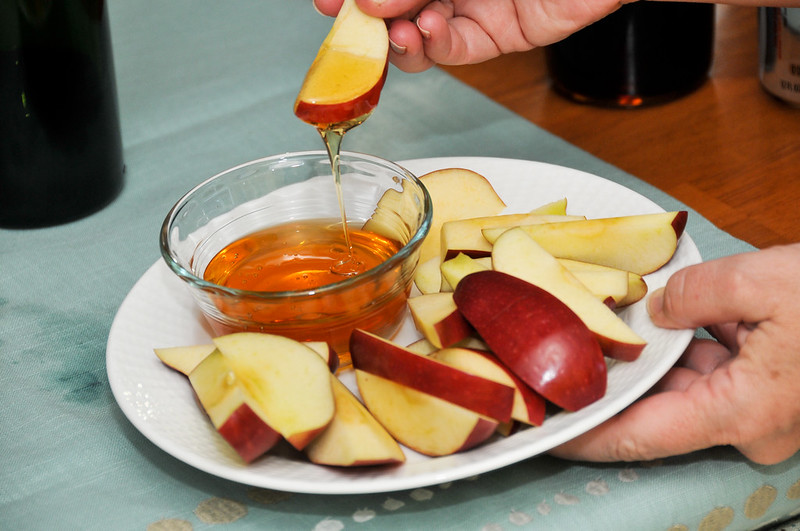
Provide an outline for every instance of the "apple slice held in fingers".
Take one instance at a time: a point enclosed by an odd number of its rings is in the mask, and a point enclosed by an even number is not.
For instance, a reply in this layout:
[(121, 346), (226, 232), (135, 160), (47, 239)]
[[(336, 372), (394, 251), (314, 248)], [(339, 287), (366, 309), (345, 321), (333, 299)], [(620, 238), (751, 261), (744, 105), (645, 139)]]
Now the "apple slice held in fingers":
[[(296, 449), (301, 450), (326, 428), (334, 414), (334, 402), (329, 367), (318, 353), (302, 343), (277, 335), (257, 333), (237, 333), (214, 338), (214, 343), (225, 359), (230, 369), (224, 376), (227, 386), (240, 386), (249, 398), (247, 402), (263, 421), (279, 433)], [(199, 367), (189, 375), (196, 390), (194, 377)]]
[(331, 374), (331, 380), (336, 412), (329, 426), (307, 446), (304, 450), (310, 461), (316, 464), (347, 467), (374, 465), (397, 464), (405, 461), (405, 456), (401, 448), (388, 432), (369, 412), (349, 389)]
[[(597, 340), (581, 319), (560, 300), (543, 289), (511, 275), (492, 270), (474, 273), (461, 280), (454, 294), (454, 299), (459, 309), (499, 359), (521, 379), (549, 401), (569, 411), (576, 411), (598, 400), (605, 394), (607, 382), (606, 364)], [(602, 302), (592, 299), (606, 309)]]
[(294, 112), (303, 121), (319, 127), (341, 124), (367, 116), (377, 105), (387, 75), (389, 42), (388, 33), (384, 20), (367, 15), (360, 10), (354, 0), (345, 0), (328, 35), (322, 44), (306, 76), (295, 102)]
[[(553, 256), (594, 263), (644, 275), (659, 269), (671, 259), (675, 252), (680, 238), (684, 231), (688, 216), (687, 210), (661, 213), (638, 215), (520, 226), (526, 233)], [(486, 229), (482, 232), (488, 240), (494, 242), (503, 231), (496, 229)]]
[[(521, 228), (515, 228), (503, 233), (495, 242), (492, 256), (493, 266), (496, 271), (503, 272), (533, 284), (555, 296), (577, 315), (594, 334), (599, 342), (605, 356), (625, 361), (636, 360), (646, 345), (646, 341), (637, 334), (605, 304), (593, 294), (550, 254), (535, 241)], [(461, 308), (456, 297), (456, 304)], [(465, 316), (475, 326), (469, 317)]]

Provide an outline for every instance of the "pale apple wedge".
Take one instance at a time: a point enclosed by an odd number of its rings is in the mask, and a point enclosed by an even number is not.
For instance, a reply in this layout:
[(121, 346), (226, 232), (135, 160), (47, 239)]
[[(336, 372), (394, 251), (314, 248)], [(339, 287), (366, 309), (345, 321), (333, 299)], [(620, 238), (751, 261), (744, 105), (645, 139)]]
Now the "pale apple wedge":
[(329, 426), (307, 446), (304, 451), (312, 463), (325, 465), (346, 467), (397, 464), (405, 461), (405, 456), (399, 445), (379, 422), (375, 419), (350, 390), (335, 377), (331, 375), (331, 380), (336, 412)]
[[(558, 259), (559, 262), (585, 284), (588, 284), (581, 277), (583, 273), (595, 273), (593, 272), (608, 273), (618, 277), (625, 276), (627, 285), (627, 289), (625, 289), (625, 295), (621, 298), (614, 297), (617, 309), (624, 307), (639, 301), (645, 296), (648, 290), (646, 282), (641, 275), (634, 273), (596, 264), (567, 259)], [(607, 293), (612, 291), (610, 286), (607, 288), (597, 290)], [(612, 282), (615, 285), (619, 284), (620, 280), (616, 279)], [(623, 291), (617, 286), (613, 291)], [(594, 291), (591, 287), (590, 290)]]
[(562, 198), (542, 205), (530, 211), (531, 214), (552, 215), (566, 215), (567, 205), (567, 198)]
[(483, 235), (482, 230), (487, 229), (501, 230), (523, 225), (537, 224), (586, 219), (582, 216), (548, 215), (525, 213), (527, 214), (507, 214), (454, 220), (443, 223), (441, 230), (441, 249), (440, 254), (443, 260), (448, 260), (460, 253), (475, 258), (490, 256), (492, 245)]
[[(561, 301), (543, 289), (511, 275), (492, 270), (474, 273), (461, 280), (453, 296), (459, 309), (498, 358), (521, 379), (546, 399), (568, 411), (576, 411), (598, 400), (605, 394), (607, 382), (606, 364), (597, 340), (580, 318)], [(589, 295), (592, 300), (607, 310), (601, 302)]]
[(460, 168), (449, 168), (434, 171), (424, 175), (420, 179), (429, 192), (433, 205), (433, 212), (431, 228), (421, 247), (420, 254), (420, 264), (436, 256), (441, 264), (440, 247), (442, 224), (448, 221), (474, 217), (491, 216), (499, 214), (506, 206), (487, 179), (483, 176), (471, 170)]
[(367, 15), (360, 10), (354, 0), (345, 0), (327, 36), (323, 42), (305, 78), (295, 103), (294, 112), (302, 121), (319, 126), (343, 123), (368, 115), (377, 104), (387, 74), (389, 42), (388, 31), (384, 20)]
[(334, 401), (331, 384), (329, 367), (318, 353), (302, 343), (281, 336), (257, 333), (238, 333), (215, 338), (214, 343), (230, 365), (232, 378), (246, 389), (260, 408), (258, 412), (269, 426), (276, 430), (294, 447), (301, 450), (326, 428), (334, 415)]
[(559, 299), (576, 314), (596, 336), (605, 355), (619, 360), (630, 361), (636, 360), (646, 345), (646, 341), (637, 334), (605, 304), (594, 295), (548, 252), (530, 237), (524, 229), (516, 228), (505, 232), (495, 242), (492, 258), (494, 269), (522, 279), (543, 289)]
[(350, 350), (354, 368), (358, 370), (385, 378), (405, 386), (449, 402), (499, 422), (510, 421), (515, 389), (482, 377), (470, 374), (428, 357), (414, 353), (390, 341), (356, 328), (351, 335)]
[[(438, 348), (427, 340), (423, 338), (415, 341), (405, 347), (408, 351), (421, 355), (429, 355), (439, 350)], [(486, 352), (490, 351), (489, 347), (479, 338), (473, 335), (453, 345), (455, 347), (468, 349)]]
[[(674, 254), (686, 224), (688, 215), (686, 210), (653, 214), (649, 214), (520, 226), (526, 233), (553, 256), (594, 263), (644, 275), (657, 270), (669, 261)], [(495, 229), (487, 229), (482, 232), (488, 241), (494, 242), (501, 233)]]
[(443, 279), (447, 281), (448, 286), (455, 287), (462, 278), (471, 273), (492, 268), (491, 263), (491, 257), (474, 258), (462, 253), (460, 253), (454, 257), (443, 262), (440, 267)]
[(440, 268), (441, 262), (438, 256), (434, 256), (424, 262), (420, 262), (413, 277), (414, 283), (419, 291), (423, 294), (436, 293), (440, 291), (442, 280)]
[(539, 426), (544, 422), (546, 405), (543, 397), (536, 392), (509, 369), (494, 355), (488, 352), (456, 347), (442, 349), (430, 354), (433, 358), (470, 373), (490, 379), (511, 387), (515, 390), (513, 407), (511, 415), (513, 419), (529, 425)]
[(238, 379), (227, 359), (216, 348), (212, 353), (205, 357), (188, 376), (195, 394), (211, 422), (218, 432), (246, 463), (251, 462), (271, 449), (282, 437), (280, 433), (274, 429), (264, 420), (265, 416), (261, 409), (261, 404)]
[(413, 319), (417, 328), (423, 335), (430, 342), (437, 348), (443, 348), (454, 344), (464, 339), (473, 333), (473, 329), (456, 308), (452, 292), (441, 292), (422, 295), (408, 299), (408, 305)]
[[(481, 444), (494, 434), (499, 425), (498, 421), (483, 416), (471, 410), (382, 376), (356, 369), (355, 374), (359, 392), (368, 410), (392, 435), (398, 442), (415, 451), (428, 456), (443, 456), (466, 450)], [(424, 360), (428, 358), (416, 356)]]
[(155, 355), (167, 366), (187, 376), (198, 366), (200, 362), (213, 352), (217, 347), (211, 343), (198, 345), (160, 348), (154, 348)]

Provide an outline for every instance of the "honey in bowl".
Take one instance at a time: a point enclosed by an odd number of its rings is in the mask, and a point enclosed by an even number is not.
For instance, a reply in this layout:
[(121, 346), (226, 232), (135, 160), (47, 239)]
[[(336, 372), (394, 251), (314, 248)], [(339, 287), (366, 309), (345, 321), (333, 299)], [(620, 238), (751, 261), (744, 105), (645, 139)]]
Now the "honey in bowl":
[[(279, 225), (250, 234), (226, 246), (209, 263), (204, 272), (204, 280), (225, 287), (241, 290), (275, 293), (277, 299), (232, 299), (226, 296), (212, 297), (219, 311), (227, 317), (227, 323), (211, 322), (219, 335), (239, 331), (266, 331), (300, 340), (325, 340), (339, 355), (341, 368), (349, 364), (349, 337), (354, 328), (371, 330), (380, 335), (389, 334), (398, 327), (405, 314), (405, 304), (410, 291), (401, 284), (402, 263), (374, 279), (361, 281), (358, 275), (352, 276), (335, 273), (336, 267), (343, 260), (356, 260), (359, 269), (365, 272), (385, 262), (402, 247), (398, 242), (365, 230), (349, 228), (350, 252), (345, 244), (344, 233), (338, 220), (306, 220)], [(344, 291), (316, 290), (343, 281), (352, 282), (352, 286)]]

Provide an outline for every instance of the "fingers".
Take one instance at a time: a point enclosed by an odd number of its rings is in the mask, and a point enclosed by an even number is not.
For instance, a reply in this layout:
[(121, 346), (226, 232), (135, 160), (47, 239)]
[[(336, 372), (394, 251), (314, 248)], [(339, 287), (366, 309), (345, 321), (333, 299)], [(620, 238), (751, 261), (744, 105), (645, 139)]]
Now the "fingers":
[(644, 461), (687, 453), (721, 444), (722, 440), (715, 429), (714, 415), (710, 415), (703, 401), (694, 400), (690, 389), (698, 386), (698, 380), (694, 380), (687, 391), (671, 391), (653, 395), (635, 403), (615, 417), (584, 434), (552, 450), (551, 454), (564, 458), (604, 462), (627, 461)]
[(791, 283), (792, 273), (800, 264), (800, 247), (790, 246), (796, 249), (776, 248), (763, 251), (739, 254), (685, 268), (672, 275), (664, 289), (655, 291), (648, 300), (648, 310), (654, 323), (665, 328), (690, 328), (728, 322), (744, 322), (757, 323), (774, 315), (777, 303), (795, 290)]

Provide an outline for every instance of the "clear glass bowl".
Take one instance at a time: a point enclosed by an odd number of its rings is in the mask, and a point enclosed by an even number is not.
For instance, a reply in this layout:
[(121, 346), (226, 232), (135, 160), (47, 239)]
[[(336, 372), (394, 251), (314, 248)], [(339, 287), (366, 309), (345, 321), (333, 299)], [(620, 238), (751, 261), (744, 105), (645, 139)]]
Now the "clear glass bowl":
[[(160, 237), (161, 254), (171, 270), (187, 283), (199, 307), (217, 335), (239, 331), (254, 331), (279, 334), (296, 339), (326, 341), (347, 364), (350, 332), (357, 327), (389, 338), (400, 326), (406, 314), (406, 305), (419, 255), (419, 248), (431, 225), (432, 207), (429, 193), (415, 176), (397, 164), (373, 156), (344, 152), (340, 160), (342, 190), (349, 226), (359, 227), (372, 216), (379, 201), (389, 189), (389, 199), (381, 203), (381, 227), (392, 234), (385, 234), (402, 245), (399, 251), (378, 266), (335, 283), (312, 289), (274, 292), (250, 291), (221, 286), (203, 279), (204, 270), (214, 256), (225, 246), (242, 237), (261, 229), (297, 220), (340, 219), (340, 211), (328, 154), (322, 151), (281, 154), (249, 162), (225, 171), (207, 180), (184, 195), (169, 212), (162, 226)], [(284, 318), (288, 307), (293, 318)]]

